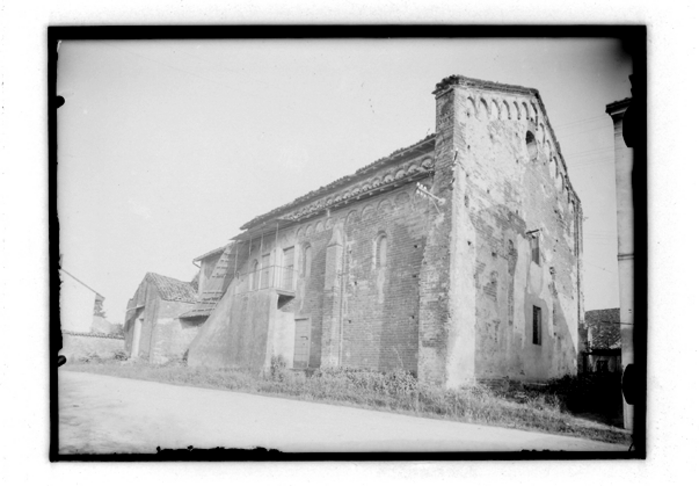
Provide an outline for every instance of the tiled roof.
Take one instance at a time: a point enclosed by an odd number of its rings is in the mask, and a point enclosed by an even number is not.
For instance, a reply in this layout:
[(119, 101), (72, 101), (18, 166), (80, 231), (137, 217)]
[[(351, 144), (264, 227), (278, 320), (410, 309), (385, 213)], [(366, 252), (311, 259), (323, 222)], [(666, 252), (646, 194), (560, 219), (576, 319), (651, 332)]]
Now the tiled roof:
[(223, 253), (226, 248), (227, 245), (225, 245), (220, 247), (213, 250), (207, 252), (193, 259), (193, 261), (200, 261), (210, 257), (216, 255)]
[(198, 300), (195, 289), (191, 283), (160, 275), (155, 273), (149, 272), (145, 278), (155, 286), (162, 300), (179, 302), (194, 303)]
[(612, 308), (610, 309), (605, 309), (589, 311), (585, 312), (585, 323), (589, 330), (589, 334), (590, 341), (589, 345), (591, 349), (619, 349), (621, 346), (620, 323), (620, 308)]
[(208, 317), (215, 308), (222, 297), (233, 278), (232, 274), (234, 270), (233, 265), (228, 266), (231, 259), (231, 252), (235, 245), (227, 245), (220, 256), (210, 276), (204, 282), (203, 287), (200, 291), (201, 297), (196, 301), (196, 306), (179, 316), (185, 319), (189, 318)]
[[(353, 183), (370, 172), (377, 171), (394, 162), (412, 156), (419, 150), (434, 150), (436, 143), (436, 134), (430, 134), (418, 142), (408, 147), (396, 150), (388, 156), (382, 158), (358, 170), (354, 173), (343, 177), (329, 184), (308, 193), (298, 198), (293, 201), (254, 218), (243, 225), (241, 230), (248, 230), (272, 218), (279, 217), (289, 212), (294, 208), (301, 205), (323, 197), (330, 193)], [(506, 93), (533, 96), (538, 100), (542, 115), (551, 131), (553, 143), (567, 174), (567, 166), (557, 139), (548, 118), (545, 107), (537, 89), (483, 80), (457, 75), (453, 75), (443, 79), (437, 84), (433, 95), (454, 85), (495, 91)], [(567, 187), (579, 202), (579, 196), (567, 180)]]
[(427, 145), (429, 150), (433, 150), (435, 142), (436, 136), (433, 134), (427, 136), (418, 142), (405, 148), (398, 149), (389, 155), (361, 168), (354, 173), (343, 177), (304, 195), (291, 202), (259, 216), (244, 224), (241, 228), (244, 230), (254, 226), (259, 223), (272, 217), (278, 216), (290, 210), (294, 207), (325, 195), (333, 191), (350, 184), (366, 174), (384, 167), (394, 161), (410, 155), (418, 149), (424, 149)]

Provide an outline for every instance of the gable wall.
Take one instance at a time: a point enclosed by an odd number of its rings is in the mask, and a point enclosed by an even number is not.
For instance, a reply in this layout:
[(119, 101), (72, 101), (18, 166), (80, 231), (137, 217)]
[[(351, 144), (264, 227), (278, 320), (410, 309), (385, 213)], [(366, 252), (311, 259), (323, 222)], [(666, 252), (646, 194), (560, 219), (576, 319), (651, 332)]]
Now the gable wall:
[[(508, 376), (516, 379), (537, 380), (577, 373), (578, 326), (582, 319), (578, 257), (581, 239), (579, 202), (569, 187), (565, 170), (556, 151), (548, 125), (544, 122), (541, 107), (534, 95), (494, 95), (476, 90), (457, 89), (455, 116), (464, 146), (465, 205), (475, 232), (473, 238), (477, 253), (474, 272), (476, 291), (476, 377), (481, 378), (498, 378)], [(542, 343), (533, 344), (533, 306), (540, 307), (542, 314)], [(540, 264), (532, 262), (531, 232), (539, 229)], [(526, 144), (527, 130), (535, 136), (537, 151), (533, 156)], [(510, 112), (504, 109), (504, 102), (508, 102)]]

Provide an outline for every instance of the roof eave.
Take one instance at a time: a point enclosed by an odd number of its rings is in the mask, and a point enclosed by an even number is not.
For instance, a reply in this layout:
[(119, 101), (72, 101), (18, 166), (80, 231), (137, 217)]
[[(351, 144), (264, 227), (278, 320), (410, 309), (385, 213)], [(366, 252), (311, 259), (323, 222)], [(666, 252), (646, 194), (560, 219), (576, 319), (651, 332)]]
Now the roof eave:
[(243, 230), (248, 230), (261, 222), (266, 221), (271, 217), (278, 216), (291, 211), (300, 206), (321, 199), (331, 193), (342, 189), (354, 183), (367, 175), (378, 171), (387, 165), (411, 157), (423, 155), (433, 152), (436, 135), (432, 134), (420, 141), (408, 147), (396, 151), (390, 155), (359, 169), (352, 174), (343, 177), (335, 181), (298, 198), (290, 203), (276, 208), (245, 223), (240, 229)]
[(192, 260), (194, 262), (201, 261), (209, 257), (214, 255), (223, 253), (226, 249), (226, 245), (223, 246), (215, 249), (205, 253), (197, 257)]

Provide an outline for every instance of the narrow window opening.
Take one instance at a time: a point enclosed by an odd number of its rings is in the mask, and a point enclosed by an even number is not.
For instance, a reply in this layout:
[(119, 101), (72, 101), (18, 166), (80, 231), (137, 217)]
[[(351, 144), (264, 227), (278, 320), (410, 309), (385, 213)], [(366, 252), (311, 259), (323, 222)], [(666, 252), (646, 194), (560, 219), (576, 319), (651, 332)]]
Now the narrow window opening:
[(533, 306), (533, 344), (538, 345), (542, 345), (541, 312), (541, 308), (537, 307), (538, 306)]
[(532, 261), (538, 265), (540, 265), (540, 252), (539, 237), (538, 233), (533, 233), (530, 238), (531, 244), (531, 257)]
[(535, 136), (531, 131), (527, 131), (525, 140), (527, 148), (528, 153), (531, 160), (535, 159), (538, 155), (538, 148)]
[(376, 267), (381, 268), (386, 266), (387, 248), (387, 240), (386, 235), (381, 235), (377, 242), (377, 246)]
[(311, 250), (311, 245), (306, 245), (304, 249), (303, 256), (303, 277), (309, 277), (311, 273), (311, 257), (312, 259)]

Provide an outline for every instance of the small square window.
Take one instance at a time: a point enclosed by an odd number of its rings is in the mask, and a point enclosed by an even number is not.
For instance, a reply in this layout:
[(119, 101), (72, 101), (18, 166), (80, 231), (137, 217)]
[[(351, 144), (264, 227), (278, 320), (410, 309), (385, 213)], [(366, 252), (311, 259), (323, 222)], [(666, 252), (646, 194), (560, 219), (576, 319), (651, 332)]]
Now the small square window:
[(538, 345), (542, 345), (542, 331), (541, 326), (542, 328), (541, 308), (537, 307), (538, 306), (533, 306), (533, 344)]

